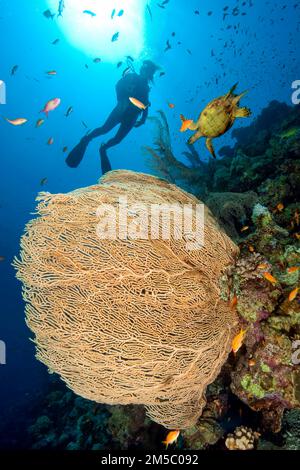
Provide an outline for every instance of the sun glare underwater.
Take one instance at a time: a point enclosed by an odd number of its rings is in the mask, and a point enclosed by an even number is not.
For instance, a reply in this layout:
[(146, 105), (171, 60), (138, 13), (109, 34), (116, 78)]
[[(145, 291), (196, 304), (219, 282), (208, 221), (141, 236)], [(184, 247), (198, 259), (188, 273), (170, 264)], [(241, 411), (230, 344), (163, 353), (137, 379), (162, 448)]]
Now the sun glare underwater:
[(300, 54), (300, 2), (279, 0), (0, 0), (0, 73), (0, 273), (1, 277), (0, 356), (0, 449), (88, 450), (110, 452), (122, 450), (154, 452), (192, 450), (300, 450)]
[[(68, 7), (61, 17), (54, 18), (71, 44), (80, 49), (90, 56), (99, 55), (99, 50), (103, 61), (109, 61), (120, 60), (125, 56), (130, 54), (138, 57), (143, 49), (144, 45), (145, 26), (144, 13), (147, 0), (99, 0), (95, 1), (85, 0), (73, 0), (68, 3)], [(50, 9), (55, 11), (57, 7), (57, 0), (47, 0)], [(115, 43), (110, 40), (117, 31), (119, 34), (119, 40)], [(106, 44), (105, 48), (101, 47), (104, 42)]]

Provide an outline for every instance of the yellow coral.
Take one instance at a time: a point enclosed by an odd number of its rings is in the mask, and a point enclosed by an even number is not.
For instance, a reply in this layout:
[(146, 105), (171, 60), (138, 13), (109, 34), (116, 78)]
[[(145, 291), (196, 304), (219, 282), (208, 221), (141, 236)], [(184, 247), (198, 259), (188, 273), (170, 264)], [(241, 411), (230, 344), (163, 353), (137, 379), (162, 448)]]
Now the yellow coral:
[(185, 239), (155, 240), (100, 240), (96, 233), (98, 206), (109, 203), (117, 207), (118, 196), (126, 196), (129, 202), (195, 204), (200, 202), (175, 186), (152, 176), (125, 171), (114, 171), (104, 176), (97, 185), (62, 194), (53, 195), (46, 193), (39, 194), (38, 217), (29, 222), (22, 238), (20, 259), (14, 261), (18, 278), (22, 281), (27, 324), (34, 333), (38, 359), (59, 375), (76, 394), (97, 402), (111, 404), (144, 404), (150, 417), (167, 428), (180, 429), (194, 425), (203, 410), (205, 387), (215, 379), (229, 352), (236, 325), (236, 314), (220, 297), (219, 278), (226, 267), (233, 262), (238, 249), (220, 229), (207, 210), (205, 221), (205, 247), (188, 252)]

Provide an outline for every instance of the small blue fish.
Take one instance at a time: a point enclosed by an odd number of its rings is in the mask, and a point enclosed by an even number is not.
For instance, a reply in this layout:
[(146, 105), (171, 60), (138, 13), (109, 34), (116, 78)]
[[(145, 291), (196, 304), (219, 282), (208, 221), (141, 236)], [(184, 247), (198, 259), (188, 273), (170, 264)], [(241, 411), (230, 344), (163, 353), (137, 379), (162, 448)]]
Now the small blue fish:
[(149, 15), (151, 19), (152, 22), (153, 18), (151, 10), (149, 5), (147, 3), (147, 8)]
[(55, 16), (55, 14), (53, 14), (49, 9), (45, 11), (44, 10), (43, 15), (48, 19), (52, 18), (51, 19), (53, 20)]
[(97, 14), (89, 10), (85, 10), (82, 12), (91, 16), (91, 17), (95, 17), (96, 15)]
[(117, 16), (121, 17), (122, 15), (123, 17), (124, 11), (124, 10), (120, 10)]
[(114, 8), (111, 15), (111, 19), (113, 19), (115, 15), (116, 11)]
[(64, 0), (60, 0), (59, 2), (58, 11), (58, 17), (62, 16), (63, 10), (64, 12), (65, 5)]
[(18, 69), (18, 65), (17, 65), (13, 66), (13, 67), (11, 71), (11, 74), (12, 76), (16, 74), (14, 73), (16, 73)]
[(119, 36), (119, 32), (115, 33), (112, 37), (111, 41), (114, 42), (118, 40)]

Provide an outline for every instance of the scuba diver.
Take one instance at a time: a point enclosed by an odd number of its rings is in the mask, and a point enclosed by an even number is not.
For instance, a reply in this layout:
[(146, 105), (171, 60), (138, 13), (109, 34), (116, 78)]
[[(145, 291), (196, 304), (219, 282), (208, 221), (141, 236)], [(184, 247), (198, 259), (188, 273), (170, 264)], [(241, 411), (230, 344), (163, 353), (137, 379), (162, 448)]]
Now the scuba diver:
[[(148, 115), (148, 107), (150, 106), (149, 97), (150, 88), (148, 84), (152, 82), (155, 72), (160, 68), (149, 60), (144, 60), (139, 75), (133, 71), (126, 74), (118, 82), (116, 86), (117, 104), (101, 127), (97, 128), (86, 135), (80, 141), (69, 154), (66, 160), (67, 165), (73, 168), (77, 167), (83, 158), (88, 145), (92, 140), (111, 131), (116, 125), (121, 124), (115, 136), (101, 145), (100, 149), (101, 165), (103, 174), (111, 170), (111, 166), (106, 151), (110, 148), (120, 143), (134, 127), (141, 127), (145, 122)], [(140, 101), (146, 108), (142, 110), (133, 104), (129, 99), (130, 97)], [(138, 119), (141, 113), (141, 118)]]

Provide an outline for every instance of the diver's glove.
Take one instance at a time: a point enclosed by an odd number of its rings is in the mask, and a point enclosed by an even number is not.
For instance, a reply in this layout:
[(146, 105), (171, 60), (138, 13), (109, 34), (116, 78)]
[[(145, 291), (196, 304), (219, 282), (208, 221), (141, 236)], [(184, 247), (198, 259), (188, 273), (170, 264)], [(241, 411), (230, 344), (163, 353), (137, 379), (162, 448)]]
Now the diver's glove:
[(140, 120), (139, 120), (135, 123), (135, 127), (137, 128), (145, 124), (146, 121), (148, 116), (148, 108), (151, 104), (149, 103), (148, 107), (144, 109), (141, 117)]

